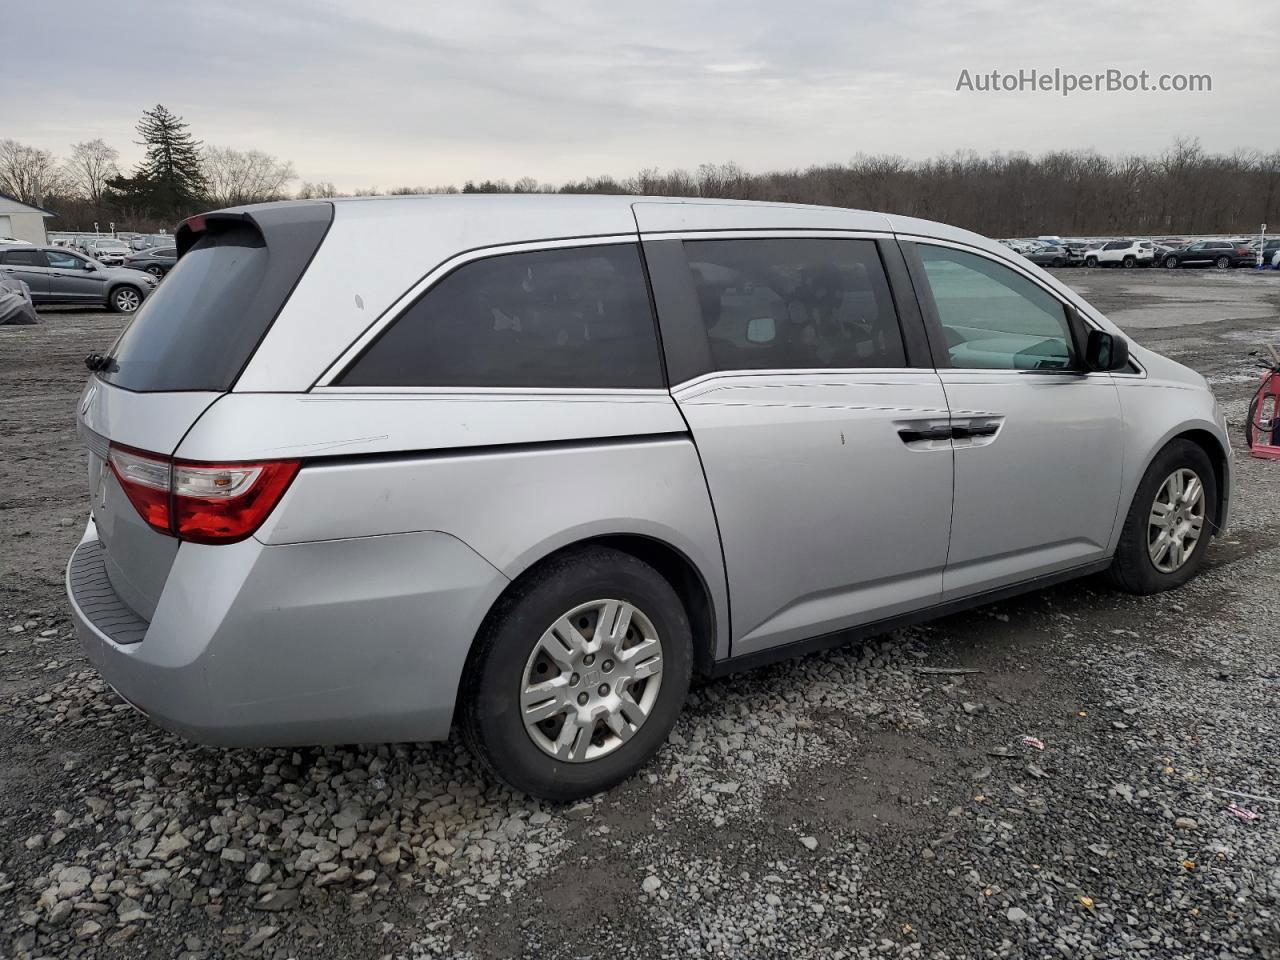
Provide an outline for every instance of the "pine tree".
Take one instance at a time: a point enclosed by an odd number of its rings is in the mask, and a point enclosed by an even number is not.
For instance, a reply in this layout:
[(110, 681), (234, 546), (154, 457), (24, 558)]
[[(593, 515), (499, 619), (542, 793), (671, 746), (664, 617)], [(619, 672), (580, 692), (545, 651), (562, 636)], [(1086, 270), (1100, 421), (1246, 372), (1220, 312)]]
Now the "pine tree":
[(144, 112), (136, 128), (142, 139), (138, 144), (146, 147), (145, 158), (135, 172), (130, 185), (154, 216), (176, 219), (193, 212), (201, 203), (206, 188), (201, 166), (200, 153), (201, 141), (195, 140), (187, 130), (188, 124), (160, 103)]

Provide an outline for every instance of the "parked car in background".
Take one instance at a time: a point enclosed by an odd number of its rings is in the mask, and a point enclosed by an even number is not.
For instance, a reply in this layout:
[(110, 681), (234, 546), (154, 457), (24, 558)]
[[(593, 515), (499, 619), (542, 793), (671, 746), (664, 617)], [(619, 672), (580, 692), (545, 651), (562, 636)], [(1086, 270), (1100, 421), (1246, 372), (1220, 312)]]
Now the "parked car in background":
[(163, 234), (140, 234), (130, 238), (128, 242), (130, 249), (136, 252), (158, 247), (172, 247), (174, 243), (174, 236)]
[(1070, 253), (1064, 245), (1045, 244), (1037, 249), (1024, 255), (1029, 260), (1038, 265), (1059, 268), (1067, 266), (1070, 261)]
[(1225, 240), (1206, 240), (1191, 243), (1179, 250), (1166, 254), (1162, 262), (1165, 267), (1171, 269), (1182, 267), (1213, 267), (1222, 270), (1245, 265), (1251, 265), (1256, 262), (1256, 256), (1248, 246)]
[(6, 236), (0, 236), (0, 244), (19, 244), (27, 242), (18, 239)]
[(176, 247), (156, 247), (132, 253), (124, 260), (123, 266), (132, 269), (145, 271), (158, 278), (163, 277), (175, 264), (177, 260), (177, 252)]
[(284, 202), (202, 214), (178, 230), (179, 263), (106, 354), (87, 358), (92, 373), (75, 410), (89, 457), (90, 518), (65, 577), (73, 618), (88, 658), (118, 693), (163, 726), (201, 742), (252, 746), (441, 740), (456, 722), (480, 763), (517, 789), (559, 802), (594, 794), (632, 775), (666, 740), (695, 675), (718, 675), (1105, 569), (1121, 589), (1148, 594), (1186, 583), (1227, 521), (1232, 462), (1222, 413), (1200, 374), (1135, 344), (1072, 290), (995, 242), (943, 224), (871, 212), (761, 203), (535, 195)]
[(11, 276), (25, 282), (30, 290), (32, 301), (37, 305), (53, 304), (103, 306), (122, 313), (133, 313), (156, 287), (156, 277), (120, 267), (109, 267), (69, 249), (51, 246), (5, 246), (0, 251), (0, 276)]
[(1119, 240), (1105, 243), (1087, 252), (1085, 258), (1085, 266), (1120, 266), (1126, 268), (1150, 265), (1154, 259), (1154, 243), (1149, 240)]
[(130, 252), (129, 246), (123, 241), (112, 238), (101, 238), (91, 242), (85, 252), (96, 261), (107, 266), (121, 266)]
[(1254, 252), (1256, 262), (1258, 250), (1262, 251), (1261, 262), (1264, 266), (1270, 265), (1275, 256), (1280, 250), (1280, 238), (1271, 238), (1260, 244), (1256, 243), (1251, 248)]

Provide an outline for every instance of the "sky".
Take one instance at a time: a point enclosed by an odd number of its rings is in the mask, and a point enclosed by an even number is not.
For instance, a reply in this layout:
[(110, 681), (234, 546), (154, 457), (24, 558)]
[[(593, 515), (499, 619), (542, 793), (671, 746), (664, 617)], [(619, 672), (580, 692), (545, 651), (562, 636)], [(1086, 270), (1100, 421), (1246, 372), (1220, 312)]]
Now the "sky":
[[(120, 150), (126, 170), (140, 158), (134, 127), (142, 110), (160, 102), (186, 119), (196, 137), (210, 144), (265, 151), (293, 163), (300, 180), (331, 181), (344, 191), (528, 176), (548, 182), (733, 161), (752, 172), (846, 161), (858, 154), (892, 153), (918, 160), (958, 150), (992, 152), (1094, 149), (1104, 154), (1158, 153), (1179, 137), (1199, 138), (1208, 151), (1279, 150), (1276, 55), (1280, 48), (1280, 3), (1258, 0), (1237, 4), (1005, 0), (864, 2), (860, 0), (575, 2), (473, 0), (454, 2), (290, 0), (114, 0), (110, 3), (61, 0), (57, 3), (0, 3), (0, 45), (4, 62), (0, 135), (64, 154), (72, 143), (100, 137)], [(1210, 75), (1211, 92), (985, 92), (955, 89), (962, 75), (1056, 69), (1076, 74), (1103, 72)]]

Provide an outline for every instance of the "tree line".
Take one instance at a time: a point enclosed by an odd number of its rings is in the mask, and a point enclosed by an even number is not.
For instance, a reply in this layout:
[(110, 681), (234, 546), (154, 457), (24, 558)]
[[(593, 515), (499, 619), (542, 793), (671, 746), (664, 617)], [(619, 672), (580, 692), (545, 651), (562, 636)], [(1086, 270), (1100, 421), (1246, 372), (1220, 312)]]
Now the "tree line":
[[(1236, 151), (1225, 155), (1207, 152), (1197, 140), (1180, 139), (1159, 154), (1108, 156), (1089, 150), (1052, 151), (1041, 154), (956, 152), (921, 161), (894, 155), (858, 155), (847, 162), (752, 174), (735, 163), (703, 164), (695, 170), (649, 168), (622, 180), (607, 175), (559, 184), (541, 183), (535, 179), (466, 181), (462, 186), (363, 188), (352, 191), (357, 196), (445, 193), (596, 193), (766, 200), (870, 209), (947, 222), (992, 236), (1251, 233), (1263, 222), (1280, 225), (1280, 152)], [(180, 219), (202, 210), (277, 199), (339, 196), (333, 182), (297, 181), (292, 164), (260, 151), (211, 146), (196, 140), (183, 120), (159, 104), (144, 112), (137, 128), (145, 159), (127, 176), (119, 170), (119, 152), (100, 139), (73, 145), (66, 158), (10, 140), (0, 140), (0, 192), (57, 212), (61, 229), (89, 229), (113, 220), (120, 229), (171, 229)]]

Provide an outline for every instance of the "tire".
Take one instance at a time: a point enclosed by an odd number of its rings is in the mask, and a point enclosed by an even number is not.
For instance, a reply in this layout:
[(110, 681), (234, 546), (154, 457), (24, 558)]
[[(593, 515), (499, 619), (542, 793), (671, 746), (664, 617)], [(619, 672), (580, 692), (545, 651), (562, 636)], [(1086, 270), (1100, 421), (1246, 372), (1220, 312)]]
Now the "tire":
[(1136, 266), (1136, 258), (1130, 255), (1123, 258), (1122, 264), (1125, 269), (1130, 269)]
[[(685, 701), (692, 675), (692, 636), (687, 614), (672, 585), (651, 566), (622, 551), (592, 546), (557, 555), (530, 570), (507, 591), (487, 617), (465, 671), (459, 699), (463, 736), (478, 760), (499, 779), (515, 789), (554, 802), (568, 802), (606, 790), (638, 771), (664, 743)], [(622, 684), (609, 681), (623, 674), (620, 665), (609, 658), (610, 644), (595, 648), (604, 659), (582, 654), (599, 641), (595, 632), (609, 614), (609, 607), (594, 611), (594, 605), (620, 601), (635, 608), (624, 641), (657, 641), (661, 659), (660, 672)], [(549, 685), (567, 674), (564, 685), (556, 685), (570, 698), (541, 705), (560, 710), (527, 727), (522, 711), (525, 692), (545, 673)], [(643, 720), (633, 727), (620, 710), (610, 711), (609, 705), (629, 698), (634, 718), (655, 679), (659, 682)], [(586, 742), (566, 724), (583, 715), (573, 703), (591, 697), (592, 732)], [(579, 629), (577, 654), (556, 639), (570, 615)], [(628, 733), (620, 737), (603, 724), (611, 715)], [(567, 756), (549, 753), (568, 732)], [(565, 662), (563, 669), (545, 653), (549, 642)], [(583, 756), (587, 749), (599, 752), (594, 758)]]
[(147, 272), (158, 279), (164, 278), (164, 271), (158, 264), (153, 264), (145, 268)]
[(1085, 260), (1085, 267), (1094, 267), (1098, 266), (1098, 261), (1097, 257), (1093, 256), (1088, 256)]
[(1231, 266), (1231, 261), (1229, 257), (1225, 256), (1219, 256), (1214, 262), (1215, 267), (1219, 270), (1228, 270)]
[(110, 306), (113, 311), (126, 314), (135, 312), (142, 303), (143, 296), (134, 286), (122, 285), (111, 291), (108, 300)]
[[(1196, 575), (1203, 561), (1207, 545), (1216, 523), (1217, 499), (1217, 483), (1212, 464), (1202, 448), (1189, 440), (1175, 439), (1158, 453), (1139, 484), (1127, 515), (1113, 562), (1108, 573), (1114, 585), (1125, 591), (1137, 594), (1152, 594), (1180, 586)], [(1200, 531), (1182, 562), (1174, 569), (1162, 569), (1152, 557), (1152, 542), (1158, 537), (1151, 537), (1157, 497), (1166, 500), (1166, 484), (1174, 474), (1188, 470), (1199, 479), (1202, 499)], [(1164, 561), (1167, 566), (1171, 555), (1165, 554)]]
[(1062, 268), (1066, 266), (1066, 262), (1064, 258), (1059, 257), (1052, 260), (1051, 266), (1055, 268)]
[(1165, 267), (1170, 270), (1178, 268), (1179, 262), (1176, 257), (1171, 256), (1165, 259), (1164, 264)]

